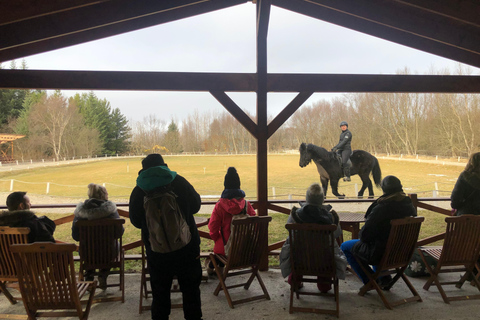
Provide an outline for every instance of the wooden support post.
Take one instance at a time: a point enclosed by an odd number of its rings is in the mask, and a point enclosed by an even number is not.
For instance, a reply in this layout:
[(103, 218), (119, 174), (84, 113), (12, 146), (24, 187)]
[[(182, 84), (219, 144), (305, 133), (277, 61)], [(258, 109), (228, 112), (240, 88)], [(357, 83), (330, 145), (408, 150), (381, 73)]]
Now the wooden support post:
[[(259, 216), (264, 216), (268, 215), (268, 176), (267, 172), (268, 148), (267, 142), (268, 138), (267, 113), (267, 40), (268, 28), (271, 4), (271, 0), (258, 0), (257, 3), (257, 78), (257, 170), (257, 187), (258, 207), (257, 211)], [(268, 270), (268, 246), (266, 246), (262, 261), (260, 265), (260, 270)]]

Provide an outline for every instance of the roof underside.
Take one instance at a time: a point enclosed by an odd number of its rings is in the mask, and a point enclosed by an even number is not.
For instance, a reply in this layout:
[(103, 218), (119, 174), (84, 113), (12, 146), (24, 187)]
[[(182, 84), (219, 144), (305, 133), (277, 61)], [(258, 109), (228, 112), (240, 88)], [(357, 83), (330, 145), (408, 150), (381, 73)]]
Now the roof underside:
[[(109, 0), (105, 1), (81, 0), (51, 0), (47, 1), (31, 0), (9, 0), (0, 2), (0, 62), (11, 60), (125, 33), (249, 2), (245, 0)], [(282, 8), (419, 50), (480, 68), (480, 2), (471, 0), (341, 0), (257, 0)], [(40, 71), (0, 70), (0, 87), (6, 88), (140, 90), (231, 91), (256, 91), (257, 74), (203, 74), (152, 72), (123, 72), (123, 82), (116, 72), (79, 72), (74, 78), (72, 71)], [(312, 75), (268, 74), (267, 90), (271, 92), (298, 92), (302, 91), (331, 92), (480, 92), (479, 77), (449, 77), (450, 84), (437, 76), (396, 77), (364, 75)], [(263, 19), (264, 27), (268, 31), (268, 19)], [(136, 81), (125, 81), (126, 77)]]
[[(121, 0), (111, 1), (73, 0), (66, 1), (58, 0), (41, 1), (37, 0), (8, 0), (0, 2), (0, 61), (6, 61), (124, 33), (173, 21), (237, 5), (249, 1), (241, 0)], [(480, 68), (480, 5), (479, 1), (443, 0), (406, 0), (402, 1), (382, 0), (271, 0), (272, 5), (276, 6), (370, 35)]]

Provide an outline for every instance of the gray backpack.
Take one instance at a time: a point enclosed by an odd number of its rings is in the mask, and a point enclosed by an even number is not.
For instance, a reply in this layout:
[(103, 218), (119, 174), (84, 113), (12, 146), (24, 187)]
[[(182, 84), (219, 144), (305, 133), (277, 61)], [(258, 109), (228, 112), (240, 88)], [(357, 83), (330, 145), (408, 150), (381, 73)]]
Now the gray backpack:
[(149, 240), (153, 251), (160, 253), (169, 253), (180, 249), (187, 245), (191, 239), (191, 234), (190, 229), (178, 205), (175, 193), (163, 189), (160, 191), (155, 191), (144, 196), (144, 206), (146, 214), (146, 221), (149, 232)]

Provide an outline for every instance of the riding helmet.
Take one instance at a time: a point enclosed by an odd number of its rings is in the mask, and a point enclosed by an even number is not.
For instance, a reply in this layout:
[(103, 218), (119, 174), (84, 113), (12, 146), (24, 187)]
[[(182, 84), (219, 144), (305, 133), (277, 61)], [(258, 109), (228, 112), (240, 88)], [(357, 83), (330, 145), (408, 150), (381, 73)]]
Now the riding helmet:
[(342, 121), (340, 124), (340, 127), (344, 125), (348, 127), (348, 123), (346, 121)]

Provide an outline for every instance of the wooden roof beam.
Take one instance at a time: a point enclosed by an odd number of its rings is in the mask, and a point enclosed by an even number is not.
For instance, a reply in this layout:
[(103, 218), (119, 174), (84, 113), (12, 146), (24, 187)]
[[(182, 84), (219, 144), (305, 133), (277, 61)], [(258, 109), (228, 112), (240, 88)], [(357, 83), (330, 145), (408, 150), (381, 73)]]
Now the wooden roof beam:
[(248, 0), (164, 0), (160, 1), (154, 0), (119, 0), (102, 2), (96, 4), (36, 17), (13, 23), (5, 24), (0, 26), (0, 62), (79, 44), (165, 23), (229, 7), (243, 3)]
[[(65, 71), (43, 70), (16, 70), (0, 69), (0, 88), (11, 89), (19, 88), (30, 89), (98, 90), (147, 91), (196, 91), (255, 92), (257, 85), (256, 74), (246, 73), (200, 73), (178, 72), (129, 72), (107, 71)], [(343, 74), (275, 74), (269, 73), (267, 77), (267, 92), (407, 92), (420, 93), (424, 92), (441, 93), (480, 93), (480, 76), (449, 76), (427, 75), (387, 75)]]

